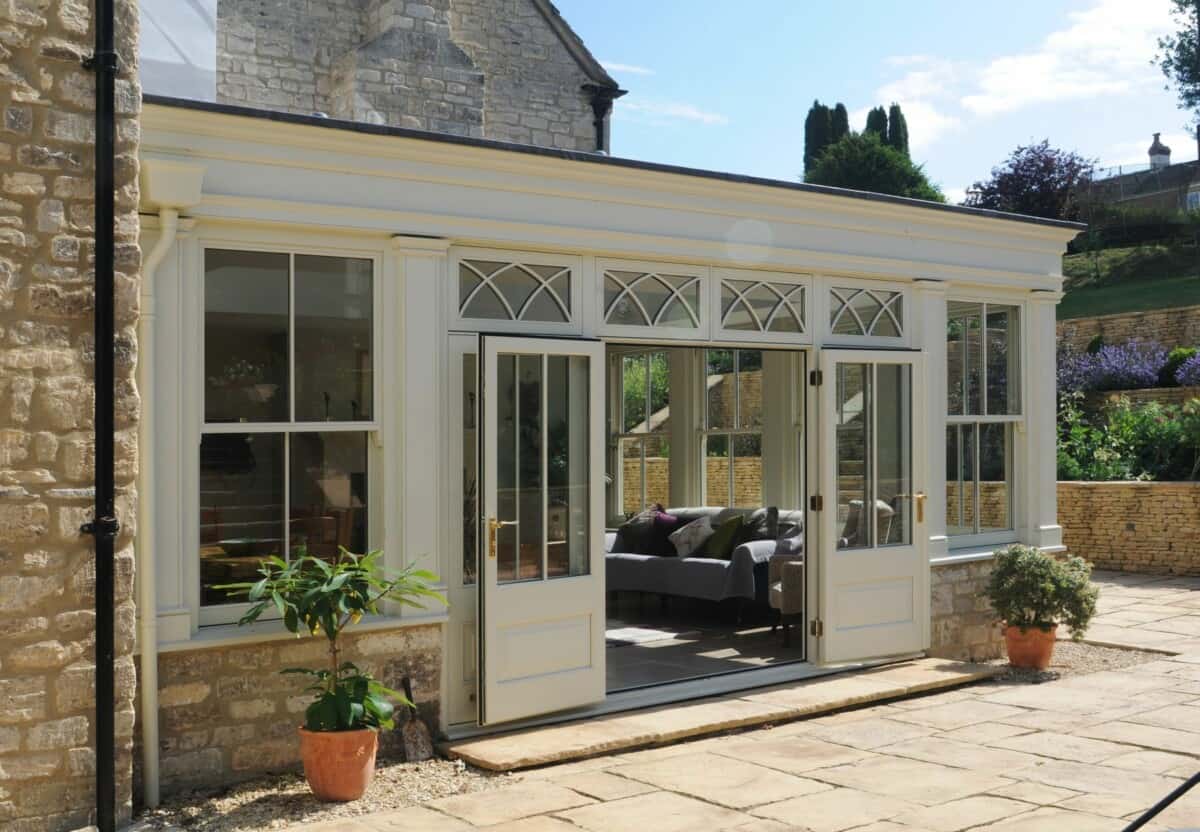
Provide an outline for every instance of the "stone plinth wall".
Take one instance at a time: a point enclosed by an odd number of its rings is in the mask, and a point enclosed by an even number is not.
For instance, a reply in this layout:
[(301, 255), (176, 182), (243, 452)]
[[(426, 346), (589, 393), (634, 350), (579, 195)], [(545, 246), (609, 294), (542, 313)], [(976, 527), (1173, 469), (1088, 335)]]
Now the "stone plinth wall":
[[(95, 725), (94, 552), (78, 528), (93, 515), (94, 449), (93, 434), (94, 76), (80, 64), (93, 51), (92, 4), (79, 0), (12, 0), (0, 3), (0, 829), (10, 832), (77, 829), (94, 821)], [(137, 145), (140, 96), (136, 83), (138, 15), (132, 0), (117, 0), (115, 28), (121, 71), (117, 84), (116, 243), (116, 476), (121, 533), (116, 543), (116, 760), (118, 815), (129, 818), (133, 719), (133, 553), (138, 398), (133, 383), (138, 282)]]
[(1065, 544), (1070, 552), (1091, 562), (1098, 568), (1155, 574), (1200, 575), (1200, 483), (1168, 482), (1058, 482), (1058, 516)]
[(932, 565), (931, 570), (931, 645), (929, 655), (941, 658), (978, 661), (994, 659), (1004, 655), (1003, 635), (984, 593), (993, 561), (989, 558), (965, 563)]
[[(163, 653), (159, 657), (160, 741), (160, 777), (164, 796), (194, 787), (216, 787), (267, 772), (294, 769), (300, 764), (297, 730), (312, 696), (302, 691), (309, 684), (304, 676), (279, 674), (280, 669), (295, 667), (323, 668), (328, 661), (327, 641), (322, 638), (288, 639), (270, 642)], [(342, 660), (353, 662), (397, 691), (404, 676), (410, 676), (421, 715), (436, 729), (440, 710), (441, 625), (420, 625), (348, 635)], [(402, 756), (398, 729), (381, 735), (381, 758)], [(140, 730), (136, 740), (135, 775), (140, 784)]]
[(1096, 335), (1101, 335), (1107, 343), (1120, 343), (1135, 339), (1157, 341), (1169, 349), (1176, 346), (1194, 346), (1200, 344), (1200, 305), (1139, 312), (1126, 313), (1062, 320), (1057, 323), (1057, 336), (1060, 344), (1067, 344), (1078, 350), (1084, 350)]
[(1089, 408), (1098, 409), (1106, 405), (1117, 402), (1123, 397), (1128, 399), (1131, 403), (1156, 402), (1166, 405), (1180, 406), (1193, 399), (1200, 398), (1200, 387), (1192, 386), (1182, 387), (1148, 388), (1132, 390), (1102, 392), (1089, 394), (1086, 399), (1085, 403)]

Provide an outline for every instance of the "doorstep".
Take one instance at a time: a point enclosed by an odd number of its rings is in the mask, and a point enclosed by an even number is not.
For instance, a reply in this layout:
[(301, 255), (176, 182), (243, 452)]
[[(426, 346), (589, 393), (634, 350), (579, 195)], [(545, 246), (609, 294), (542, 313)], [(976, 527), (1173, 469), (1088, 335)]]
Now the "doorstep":
[(512, 771), (670, 743), (731, 730), (784, 722), (838, 710), (960, 686), (991, 677), (1003, 671), (1004, 667), (930, 658), (922, 658), (866, 669), (857, 669), (831, 675), (724, 696), (685, 702), (449, 743), (442, 747), (449, 757), (492, 771)]

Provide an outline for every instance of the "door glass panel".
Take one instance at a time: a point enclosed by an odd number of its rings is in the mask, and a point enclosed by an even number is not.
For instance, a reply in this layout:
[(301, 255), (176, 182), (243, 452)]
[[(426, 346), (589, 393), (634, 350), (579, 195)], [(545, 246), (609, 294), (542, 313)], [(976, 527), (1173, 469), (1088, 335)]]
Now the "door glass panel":
[(836, 437), (835, 460), (837, 522), (842, 527), (837, 543), (837, 549), (867, 548), (872, 545), (872, 524), (863, 507), (874, 503), (871, 486), (872, 474), (870, 467), (871, 454), (870, 417), (872, 403), (871, 364), (837, 364), (835, 383), (835, 425)]
[(547, 573), (550, 578), (589, 574), (588, 533), (590, 522), (588, 434), (589, 426), (589, 359), (582, 356), (549, 356), (547, 360), (547, 473), (548, 487), (547, 544)]
[(545, 518), (543, 416), (543, 364), (541, 355), (522, 355), (517, 358), (517, 385), (518, 391), (516, 453), (517, 471), (517, 549), (516, 580), (536, 580), (542, 578), (543, 568)]
[(462, 481), (462, 571), (463, 585), (473, 585), (476, 580), (478, 557), (478, 506), (477, 413), (477, 387), (478, 383), (477, 356), (471, 353), (463, 354), (462, 371), (462, 458), (463, 462)]
[(496, 540), (498, 579), (502, 583), (516, 580), (517, 572), (517, 484), (518, 446), (517, 420), (516, 355), (502, 354), (497, 356), (497, 438), (496, 451), (497, 461), (496, 482), (497, 520), (511, 525), (502, 526), (496, 533)]
[(911, 435), (911, 368), (906, 365), (878, 364), (876, 368), (876, 445), (877, 493), (876, 514), (879, 545), (905, 545), (911, 543), (912, 526)]

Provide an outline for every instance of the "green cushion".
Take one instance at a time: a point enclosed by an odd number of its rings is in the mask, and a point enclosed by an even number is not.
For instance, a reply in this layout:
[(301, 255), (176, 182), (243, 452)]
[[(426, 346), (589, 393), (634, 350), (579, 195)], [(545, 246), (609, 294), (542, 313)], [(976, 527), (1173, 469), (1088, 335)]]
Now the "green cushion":
[(707, 540), (698, 554), (703, 557), (716, 558), (728, 560), (737, 544), (744, 519), (741, 515), (734, 515), (719, 525), (711, 536)]

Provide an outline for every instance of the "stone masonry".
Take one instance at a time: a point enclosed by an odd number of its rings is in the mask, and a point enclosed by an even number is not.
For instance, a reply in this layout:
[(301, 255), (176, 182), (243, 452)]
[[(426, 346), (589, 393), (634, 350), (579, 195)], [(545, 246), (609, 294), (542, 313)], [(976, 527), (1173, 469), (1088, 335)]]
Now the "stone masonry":
[(1064, 543), (1070, 552), (1092, 562), (1097, 568), (1142, 573), (1200, 576), (1200, 482), (1058, 482), (1058, 521), (1063, 528)]
[(1200, 346), (1200, 306), (1190, 306), (1139, 312), (1123, 313), (1091, 317), (1062, 320), (1057, 323), (1057, 336), (1060, 344), (1068, 344), (1078, 350), (1084, 350), (1096, 335), (1101, 335), (1107, 343), (1122, 343), (1133, 339), (1156, 340), (1168, 349), (1178, 346)]
[[(305, 677), (279, 674), (280, 669), (295, 667), (322, 668), (327, 661), (327, 640), (307, 637), (165, 653), (159, 656), (160, 754), (161, 789), (164, 797), (190, 788), (212, 788), (268, 772), (296, 769), (300, 760), (297, 730), (312, 696), (302, 691), (309, 684)], [(370, 672), (388, 686), (399, 691), (403, 676), (410, 676), (421, 715), (432, 727), (438, 725), (441, 658), (441, 625), (421, 625), (347, 635), (343, 658)], [(381, 734), (380, 756), (402, 758), (398, 730)], [(135, 758), (135, 779), (140, 782), (140, 730)]]
[(219, 0), (217, 22), (217, 101), (303, 114), (323, 113), (335, 118), (581, 151), (593, 151), (597, 143), (591, 105), (583, 84), (616, 85), (600, 70), (586, 71), (532, 0), (251, 0)]
[[(94, 464), (92, 385), (94, 81), (80, 63), (93, 49), (91, 4), (83, 0), (5, 0), (0, 3), (0, 827), (8, 832), (75, 829), (90, 822), (94, 803), (94, 554), (78, 527), (92, 515)], [(138, 17), (134, 0), (118, 0), (116, 28), (121, 65), (116, 97), (118, 119), (116, 231), (117, 383), (116, 471), (121, 534), (117, 542), (116, 712), (119, 813), (129, 817), (134, 687), (132, 656), (134, 623), (132, 538), (135, 501), (137, 395), (133, 382), (138, 288), (137, 149), (140, 96), (136, 79)]]
[(928, 652), (929, 656), (958, 660), (985, 661), (1003, 656), (1003, 633), (984, 593), (993, 562), (989, 558), (965, 563), (934, 564), (931, 568), (931, 648)]

